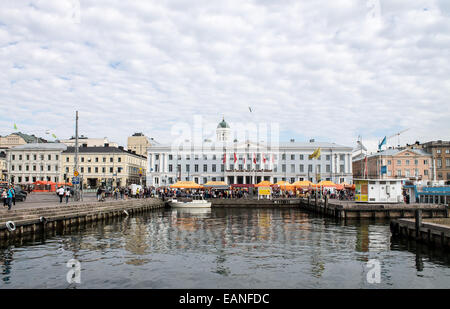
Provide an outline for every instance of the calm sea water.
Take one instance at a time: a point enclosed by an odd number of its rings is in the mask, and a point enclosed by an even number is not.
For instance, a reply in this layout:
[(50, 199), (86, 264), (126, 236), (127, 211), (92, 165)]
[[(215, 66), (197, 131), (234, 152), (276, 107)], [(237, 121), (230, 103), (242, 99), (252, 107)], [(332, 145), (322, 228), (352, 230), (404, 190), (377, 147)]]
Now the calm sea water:
[[(433, 251), (424, 246), (417, 246), (413, 243), (391, 240), (388, 222), (360, 222), (344, 223), (292, 209), (279, 210), (269, 209), (238, 209), (214, 210), (163, 210), (104, 224), (97, 223), (81, 230), (42, 239), (24, 241), (20, 244), (0, 249), (1, 288), (450, 288), (450, 256), (440, 251)], [(77, 259), (81, 264), (81, 284), (67, 282), (66, 275), (69, 270), (66, 264), (70, 259)], [(380, 266), (380, 283), (368, 283), (367, 276), (372, 267), (367, 264), (369, 260), (377, 260)]]

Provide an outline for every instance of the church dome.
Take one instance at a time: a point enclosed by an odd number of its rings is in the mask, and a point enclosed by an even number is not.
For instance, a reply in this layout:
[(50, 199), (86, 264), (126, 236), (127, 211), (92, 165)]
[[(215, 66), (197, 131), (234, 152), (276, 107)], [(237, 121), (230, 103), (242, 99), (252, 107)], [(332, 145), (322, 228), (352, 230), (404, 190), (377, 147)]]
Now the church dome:
[(217, 128), (230, 128), (228, 124), (224, 119), (223, 117), (223, 120), (218, 124)]

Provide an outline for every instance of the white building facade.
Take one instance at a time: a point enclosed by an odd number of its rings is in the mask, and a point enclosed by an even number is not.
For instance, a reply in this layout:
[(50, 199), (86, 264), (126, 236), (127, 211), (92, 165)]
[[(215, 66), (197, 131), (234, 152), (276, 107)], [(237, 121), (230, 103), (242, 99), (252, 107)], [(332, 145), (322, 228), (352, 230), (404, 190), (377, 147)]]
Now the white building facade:
[(63, 181), (60, 176), (61, 170), (61, 155), (63, 151), (67, 149), (66, 145), (59, 143), (31, 143), (14, 147), (7, 150), (7, 171), (10, 183), (19, 184), (27, 184), (39, 181), (47, 181), (58, 182)]
[[(147, 185), (157, 187), (170, 185), (179, 180), (186, 180), (193, 181), (199, 184), (204, 184), (209, 181), (224, 181), (228, 184), (237, 184), (241, 185), (256, 184), (263, 180), (267, 180), (273, 183), (280, 181), (287, 181), (292, 183), (296, 181), (309, 180), (316, 183), (321, 180), (329, 180), (339, 184), (345, 182), (351, 184), (353, 180), (352, 171), (352, 148), (333, 143), (319, 142), (312, 140), (308, 142), (297, 142), (293, 140), (275, 145), (266, 145), (250, 141), (242, 142), (229, 142), (229, 133), (230, 127), (223, 119), (217, 127), (217, 139), (216, 143), (206, 140), (200, 145), (186, 143), (178, 148), (171, 145), (156, 145), (148, 147), (147, 166)], [(309, 155), (319, 148), (321, 153), (320, 157), (315, 159), (309, 159)]]

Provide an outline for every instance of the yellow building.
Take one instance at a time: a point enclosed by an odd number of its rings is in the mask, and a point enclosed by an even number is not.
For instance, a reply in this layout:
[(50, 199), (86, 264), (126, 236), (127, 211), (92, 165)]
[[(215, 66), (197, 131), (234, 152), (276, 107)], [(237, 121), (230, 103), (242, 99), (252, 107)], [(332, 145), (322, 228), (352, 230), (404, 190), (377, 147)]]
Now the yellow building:
[(6, 181), (7, 179), (7, 171), (6, 156), (6, 152), (1, 150), (0, 151), (0, 181)]
[[(103, 186), (111, 187), (122, 186), (127, 186), (131, 184), (140, 184), (145, 185), (145, 177), (147, 160), (145, 156), (139, 155), (130, 150), (126, 151), (121, 147), (116, 147), (105, 146), (101, 147), (79, 147), (78, 156), (78, 171), (83, 182), (83, 188), (91, 189)], [(62, 178), (69, 182), (74, 175), (75, 159), (75, 147), (69, 147), (62, 154)]]
[(147, 148), (152, 145), (151, 144), (148, 138), (142, 133), (136, 133), (129, 137), (128, 138), (127, 145), (127, 149), (135, 152), (140, 155), (147, 156)]

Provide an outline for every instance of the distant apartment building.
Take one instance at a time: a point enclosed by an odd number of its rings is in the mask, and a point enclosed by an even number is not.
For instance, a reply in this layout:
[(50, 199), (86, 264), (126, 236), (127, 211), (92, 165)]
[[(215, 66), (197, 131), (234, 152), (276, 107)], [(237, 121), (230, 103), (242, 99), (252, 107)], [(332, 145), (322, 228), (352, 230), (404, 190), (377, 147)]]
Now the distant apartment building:
[(353, 167), (353, 178), (380, 178), (384, 179), (389, 178), (402, 178), (414, 180), (432, 180), (432, 156), (428, 153), (421, 149), (396, 149), (392, 148), (377, 153), (368, 155), (367, 158), (367, 163), (364, 155), (360, 155), (354, 158), (352, 163)]
[(6, 153), (7, 173), (11, 183), (20, 184), (29, 184), (38, 181), (46, 181), (59, 182), (63, 180), (60, 176), (61, 168), (61, 153), (67, 148), (64, 144), (56, 143), (31, 143), (18, 146), (8, 149)]
[(149, 139), (142, 133), (136, 133), (129, 137), (128, 136), (127, 145), (127, 149), (135, 152), (140, 155), (147, 156), (147, 148), (151, 146), (151, 143)]
[(422, 149), (431, 155), (432, 165), (432, 180), (443, 181), (447, 184), (450, 184), (450, 141), (436, 140), (438, 141), (432, 141), (425, 143), (421, 144)]
[[(132, 184), (145, 184), (147, 158), (129, 150), (124, 150), (123, 147), (112, 147), (107, 145), (99, 147), (97, 146), (93, 147), (83, 146), (79, 147), (78, 156), (78, 171), (82, 180), (84, 188), (96, 188), (102, 186), (114, 187), (117, 186), (126, 186)], [(71, 180), (74, 174), (75, 160), (75, 147), (68, 147), (62, 154), (62, 166), (61, 177), (67, 181)]]
[[(114, 142), (109, 141), (107, 137), (101, 138), (89, 138), (85, 136), (82, 135), (78, 137), (78, 143), (79, 147), (85, 146), (86, 147), (102, 147), (106, 145), (112, 147), (118, 147), (118, 144)], [(76, 141), (76, 139), (73, 135), (70, 139), (66, 139), (58, 141), (69, 147), (75, 147)]]
[(6, 136), (0, 136), (0, 148), (6, 148), (6, 149), (26, 144), (31, 143), (47, 143), (47, 140), (40, 138), (39, 138), (34, 135), (30, 135), (19, 132), (15, 132), (10, 134)]

